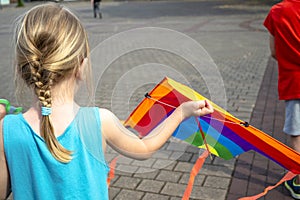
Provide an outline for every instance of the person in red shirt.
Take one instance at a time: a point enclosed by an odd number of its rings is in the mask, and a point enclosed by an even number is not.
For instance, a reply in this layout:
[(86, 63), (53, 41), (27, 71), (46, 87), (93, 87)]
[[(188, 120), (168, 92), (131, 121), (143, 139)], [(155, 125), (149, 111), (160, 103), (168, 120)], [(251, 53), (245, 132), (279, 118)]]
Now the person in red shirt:
[[(284, 100), (286, 105), (285, 122), (283, 131), (290, 136), (290, 144), (292, 148), (299, 152), (300, 152), (300, 0), (285, 0), (272, 7), (264, 22), (264, 25), (268, 30), (270, 34), (270, 48), (272, 57), (276, 59), (278, 63), (278, 92), (280, 100)], [(290, 192), (295, 199), (300, 199), (300, 174), (292, 180), (285, 182), (285, 186)]]

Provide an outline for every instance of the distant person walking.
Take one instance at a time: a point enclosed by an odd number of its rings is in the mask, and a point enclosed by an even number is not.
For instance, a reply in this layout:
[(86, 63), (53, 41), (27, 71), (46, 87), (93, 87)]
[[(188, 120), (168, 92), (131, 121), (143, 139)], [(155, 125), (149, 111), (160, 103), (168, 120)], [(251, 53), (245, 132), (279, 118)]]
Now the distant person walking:
[(94, 19), (95, 18), (97, 18), (97, 15), (101, 20), (102, 18), (102, 13), (100, 11), (100, 4), (101, 0), (92, 0), (93, 4)]
[[(265, 27), (267, 28), (270, 34), (270, 47), (272, 56), (278, 61), (278, 68), (279, 72), (278, 79), (278, 91), (280, 100), (285, 100), (286, 107), (285, 118), (285, 122), (283, 132), (290, 136), (290, 144), (292, 148), (299, 152), (300, 152), (300, 0), (285, 0), (273, 6), (264, 22)], [(285, 186), (290, 192), (295, 199), (300, 199), (300, 174), (292, 180), (285, 182)]]

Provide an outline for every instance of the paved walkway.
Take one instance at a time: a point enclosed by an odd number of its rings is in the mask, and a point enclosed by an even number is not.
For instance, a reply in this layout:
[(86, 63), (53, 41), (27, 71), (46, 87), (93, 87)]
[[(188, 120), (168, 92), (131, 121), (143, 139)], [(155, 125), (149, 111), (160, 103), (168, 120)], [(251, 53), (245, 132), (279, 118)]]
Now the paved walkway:
[[(261, 155), (255, 152), (248, 152), (240, 155), (236, 162), (228, 193), (227, 199), (236, 199), (242, 196), (249, 196), (257, 194), (263, 191), (264, 188), (271, 185), (275, 185), (283, 176), (287, 172), (277, 164)], [(250, 124), (267, 133), (282, 142), (287, 143), (287, 137), (282, 132), (284, 120), (284, 102), (278, 101), (277, 90), (277, 63), (271, 58), (268, 63), (261, 87), (257, 99), (254, 109), (251, 116)], [(281, 199), (279, 200), (292, 199), (282, 184), (280, 186), (268, 193), (264, 199), (268, 200)]]
[[(64, 3), (76, 12), (86, 28), (88, 32), (92, 50), (92, 62), (94, 69), (94, 74), (98, 81), (96, 85), (96, 105), (110, 109), (122, 119), (126, 118), (147, 91), (166, 75), (189, 85), (202, 94), (213, 99), (234, 115), (254, 125), (284, 142), (285, 138), (281, 131), (283, 120), (282, 102), (277, 101), (276, 90), (276, 67), (273, 61), (269, 60), (268, 33), (261, 24), (271, 6), (265, 5), (250, 5), (238, 0), (201, 0), (197, 1), (154, 1), (132, 2), (105, 2), (101, 4), (104, 19), (94, 19), (89, 2), (70, 2)], [(125, 158), (119, 158), (115, 178), (110, 189), (110, 199), (166, 199), (173, 200), (180, 199), (186, 186), (190, 170), (199, 155), (199, 149), (176, 140), (172, 139), (148, 161), (136, 161)], [(261, 192), (264, 187), (279, 180), (283, 172), (281, 168), (257, 154), (249, 152), (227, 162), (217, 158), (208, 159), (196, 180), (191, 199), (217, 200), (233, 199)], [(13, 96), (12, 59), (13, 52), (11, 38), (13, 20), (21, 13), (40, 2), (33, 2), (20, 9), (10, 6), (0, 10), (0, 74), (6, 74), (0, 78), (0, 96), (15, 100)], [(285, 191), (280, 187), (266, 198), (284, 199)], [(109, 162), (117, 154), (109, 148), (106, 155)], [(85, 95), (80, 95), (77, 99), (86, 104)]]

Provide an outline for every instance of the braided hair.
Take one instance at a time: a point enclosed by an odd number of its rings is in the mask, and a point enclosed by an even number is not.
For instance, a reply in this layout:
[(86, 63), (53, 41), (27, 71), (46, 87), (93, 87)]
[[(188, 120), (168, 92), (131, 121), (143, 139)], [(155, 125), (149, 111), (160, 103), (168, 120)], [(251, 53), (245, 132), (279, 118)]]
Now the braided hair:
[(76, 16), (62, 6), (57, 4), (45, 4), (34, 7), (21, 17), (16, 27), (15, 37), (16, 45), (16, 72), (25, 82), (28, 87), (32, 89), (38, 100), (41, 108), (42, 115), (40, 133), (52, 155), (59, 161), (66, 163), (72, 159), (72, 151), (65, 148), (58, 142), (55, 136), (53, 127), (50, 119), (53, 94), (53, 88), (77, 72), (84, 58), (86, 58), (89, 52), (89, 49), (86, 32)]

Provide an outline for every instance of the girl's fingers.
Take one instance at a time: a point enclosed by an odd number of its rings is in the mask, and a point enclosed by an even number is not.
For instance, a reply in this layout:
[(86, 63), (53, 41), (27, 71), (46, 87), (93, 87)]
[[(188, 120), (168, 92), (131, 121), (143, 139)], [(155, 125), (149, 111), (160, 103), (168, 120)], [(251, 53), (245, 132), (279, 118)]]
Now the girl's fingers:
[(206, 100), (202, 100), (200, 101), (191, 101), (183, 103), (181, 106), (183, 110), (182, 109), (185, 119), (186, 117), (195, 116), (202, 116), (207, 114), (211, 114), (213, 112), (213, 108), (211, 104), (207, 101)]
[(198, 108), (202, 109), (202, 108), (206, 107), (206, 102), (202, 100), (200, 101), (195, 102), (198, 104)]
[(203, 100), (205, 101), (205, 108), (207, 108), (209, 112), (211, 112), (212, 114), (213, 110), (214, 110), (212, 104), (211, 106), (211, 102), (210, 104), (207, 100)]
[(200, 111), (199, 115), (201, 116), (205, 115), (210, 114), (213, 112), (213, 108), (211, 104), (206, 100), (203, 100), (205, 101), (201, 101), (203, 102), (200, 104), (203, 105), (202, 107), (200, 106), (199, 112)]

